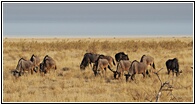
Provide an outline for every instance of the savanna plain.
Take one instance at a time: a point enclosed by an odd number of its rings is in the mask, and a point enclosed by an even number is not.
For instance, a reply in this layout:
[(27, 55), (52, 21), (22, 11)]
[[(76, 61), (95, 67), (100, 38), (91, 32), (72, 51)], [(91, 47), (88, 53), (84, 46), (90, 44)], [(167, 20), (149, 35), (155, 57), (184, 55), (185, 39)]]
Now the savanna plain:
[[(164, 91), (163, 90), (158, 102), (193, 102), (194, 96), (194, 82), (193, 78), (194, 74), (193, 69), (193, 37), (169, 37), (167, 38), (157, 37), (155, 38), (3, 38), (3, 78), (2, 76), (3, 84), (3, 102), (155, 102), (157, 94), (161, 85), (160, 79), (163, 82), (168, 81), (172, 87), (172, 91)], [(141, 74), (135, 74), (135, 80), (126, 82), (124, 77), (121, 79), (114, 79), (113, 74), (114, 73), (107, 69), (107, 77), (105, 78), (98, 76), (95, 77), (90, 65), (84, 70), (80, 70), (80, 64), (86, 51), (100, 54), (109, 55), (115, 58), (115, 54), (122, 51), (128, 54), (130, 61), (137, 60), (139, 61), (143, 54), (154, 57), (156, 69), (157, 71), (161, 69), (158, 73), (160, 80), (158, 79), (157, 75), (153, 74), (149, 77), (144, 78)], [(15, 69), (20, 58), (24, 58), (29, 60), (32, 54), (39, 56), (42, 62), (45, 55), (48, 55), (56, 61), (57, 71), (51, 70), (51, 72), (43, 76), (37, 73), (26, 75), (16, 78), (11, 74), (11, 70)], [(167, 70), (165, 64), (166, 60), (177, 57), (178, 58), (180, 69), (182, 72), (178, 77), (167, 74)], [(116, 65), (111, 68), (116, 71)]]

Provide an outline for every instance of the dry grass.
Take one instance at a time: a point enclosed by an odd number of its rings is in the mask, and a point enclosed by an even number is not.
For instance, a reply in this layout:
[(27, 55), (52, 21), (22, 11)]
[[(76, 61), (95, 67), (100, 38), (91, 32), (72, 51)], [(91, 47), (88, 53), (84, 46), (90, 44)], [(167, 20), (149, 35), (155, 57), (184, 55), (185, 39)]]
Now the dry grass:
[[(5, 38), (3, 40), (3, 101), (6, 102), (150, 102), (154, 102), (157, 93), (160, 86), (160, 83), (156, 75), (152, 75), (152, 77), (143, 79), (141, 75), (136, 75), (136, 81), (133, 81), (126, 83), (125, 79), (119, 80), (114, 79), (111, 71), (107, 70), (107, 79), (99, 77), (94, 77), (91, 67), (88, 67), (85, 71), (81, 71), (79, 67), (85, 51), (109, 55), (113, 57), (118, 52), (123, 51), (128, 54), (131, 61), (140, 59), (143, 54), (150, 55), (155, 58), (155, 64), (157, 69), (164, 68), (159, 74), (162, 81), (170, 80), (168, 79), (173, 77), (166, 74), (165, 60), (176, 57), (179, 59), (180, 69), (182, 69), (183, 73), (172, 81), (174, 88), (172, 93), (175, 97), (171, 96), (168, 92), (163, 92), (160, 99), (160, 102), (193, 102), (193, 72), (191, 68), (193, 65), (193, 38), (129, 38), (125, 39), (121, 38), (95, 39), (65, 39), (61, 38), (49, 39), (45, 38), (41, 39), (31, 38), (27, 39)], [(54, 72), (43, 77), (38, 74), (23, 76), (17, 79), (12, 76), (10, 72), (12, 70), (16, 67), (18, 60), (23, 57), (29, 60), (32, 54), (38, 55), (42, 59), (46, 54), (54, 58), (57, 63), (57, 71), (55, 75)], [(66, 72), (61, 69), (65, 67), (70, 68)], [(116, 67), (112, 68), (116, 70)]]

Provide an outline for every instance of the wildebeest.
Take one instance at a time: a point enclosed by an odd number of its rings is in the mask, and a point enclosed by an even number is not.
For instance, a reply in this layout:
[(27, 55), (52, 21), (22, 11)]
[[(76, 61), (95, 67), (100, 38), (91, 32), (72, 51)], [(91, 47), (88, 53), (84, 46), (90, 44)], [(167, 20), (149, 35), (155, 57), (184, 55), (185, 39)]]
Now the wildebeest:
[(116, 62), (119, 62), (121, 60), (129, 60), (128, 54), (127, 56), (124, 52), (120, 52), (116, 54), (115, 57)]
[(91, 67), (92, 67), (91, 63), (95, 63), (95, 62), (99, 56), (99, 54), (89, 53), (85, 53), (82, 61), (80, 65), (80, 69), (82, 70), (86, 70), (85, 69), (90, 63)]
[(50, 56), (46, 55), (44, 58), (42, 63), (40, 63), (40, 72), (44, 72), (45, 74), (49, 72), (51, 68), (52, 69), (56, 69), (55, 70), (57, 69), (56, 63)]
[(111, 71), (112, 69), (110, 67), (109, 63), (107, 59), (99, 59), (93, 66), (93, 70), (95, 77), (98, 73), (99, 75), (101, 71), (104, 76), (105, 78), (106, 76), (106, 71), (108, 67)]
[(36, 72), (39, 71), (40, 59), (38, 56), (36, 56), (33, 54), (30, 59), (30, 61), (32, 61), (34, 65), (35, 68), (34, 69)]
[(172, 59), (170, 59), (166, 61), (166, 65), (168, 73), (169, 75), (171, 70), (173, 74), (173, 76), (175, 72), (177, 77), (182, 71), (179, 71), (179, 66), (178, 59), (176, 58)]
[(107, 59), (109, 63), (110, 66), (115, 65), (116, 65), (114, 59), (110, 56), (106, 56), (102, 54), (100, 55), (99, 56), (95, 62), (97, 62), (97, 60), (102, 59)]
[[(140, 62), (144, 62), (147, 66), (147, 74), (148, 74), (153, 71), (154, 70), (155, 70), (154, 58), (150, 56), (146, 55), (143, 55), (141, 58)], [(153, 70), (152, 69), (153, 67)], [(150, 72), (149, 73), (149, 71), (150, 71)]]
[(21, 58), (18, 62), (17, 67), (16, 65), (16, 70), (13, 71), (15, 77), (17, 72), (19, 76), (20, 76), (26, 72), (29, 72), (27, 73), (31, 72), (32, 75), (33, 73), (33, 69), (34, 67), (33, 62), (29, 61), (31, 60), (26, 60), (23, 58)]
[(142, 74), (144, 78), (146, 74), (147, 65), (143, 62), (139, 62), (136, 60), (134, 60), (131, 64), (131, 65), (128, 71), (128, 74), (125, 74), (126, 78), (126, 81), (128, 81), (128, 78), (131, 76), (132, 81), (134, 79), (134, 75), (137, 74)]
[(120, 60), (120, 62), (118, 62), (117, 66), (117, 70), (112, 72), (114, 73), (114, 78), (117, 78), (118, 75), (118, 78), (122, 77), (124, 72), (125, 71), (129, 72), (128, 71), (131, 65), (131, 61), (127, 60)]

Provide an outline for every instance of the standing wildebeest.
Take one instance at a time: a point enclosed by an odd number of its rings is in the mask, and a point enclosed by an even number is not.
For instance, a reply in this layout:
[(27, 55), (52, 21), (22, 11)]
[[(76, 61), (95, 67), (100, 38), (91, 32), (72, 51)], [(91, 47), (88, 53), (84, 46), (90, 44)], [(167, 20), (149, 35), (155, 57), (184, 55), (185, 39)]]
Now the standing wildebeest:
[(50, 56), (46, 55), (44, 58), (42, 63), (40, 63), (40, 72), (44, 72), (45, 74), (51, 70), (49, 69), (55, 69), (56, 70), (57, 69), (56, 64), (56, 63)]
[(115, 57), (116, 62), (119, 62), (121, 60), (129, 60), (128, 55), (127, 56), (124, 52), (120, 52), (116, 54)]
[[(148, 74), (153, 71), (151, 70), (153, 68), (155, 70), (154, 58), (150, 56), (144, 55), (141, 58), (140, 62), (144, 62), (147, 65), (147, 74)], [(150, 66), (150, 68), (149, 67)], [(149, 69), (151, 69), (149, 70)], [(149, 71), (151, 71), (149, 72)], [(150, 75), (149, 76), (150, 76)]]
[(99, 54), (89, 53), (85, 53), (85, 54), (82, 61), (80, 65), (80, 69), (82, 70), (86, 70), (85, 69), (90, 63), (91, 67), (92, 67), (91, 63), (95, 63), (95, 62), (99, 56)]
[(17, 66), (15, 71), (14, 72), (13, 70), (14, 74), (15, 77), (17, 72), (19, 76), (20, 76), (26, 72), (31, 72), (32, 75), (33, 73), (33, 69), (34, 67), (33, 62), (29, 61), (31, 60), (26, 60), (23, 58), (21, 58), (18, 62)]
[(38, 56), (36, 56), (33, 54), (30, 59), (30, 61), (32, 61), (34, 65), (35, 68), (34, 69), (36, 72), (39, 71), (40, 59)]
[(173, 76), (175, 72), (177, 77), (182, 71), (179, 71), (179, 66), (178, 59), (176, 58), (172, 59), (170, 59), (166, 61), (166, 65), (168, 73), (169, 75), (171, 70), (173, 74)]
[(128, 78), (131, 76), (132, 81), (134, 76), (136, 74), (142, 74), (144, 78), (146, 74), (147, 65), (143, 62), (139, 62), (136, 60), (134, 60), (131, 64), (131, 65), (128, 71), (128, 74), (125, 74), (126, 78), (126, 81), (128, 81)]
[(99, 59), (93, 66), (94, 75), (97, 76), (95, 75), (100, 74), (101, 71), (105, 78), (106, 76), (106, 69), (108, 68), (112, 71), (110, 67), (110, 65), (107, 59)]
[(124, 71), (128, 71), (131, 65), (131, 62), (128, 60), (120, 60), (120, 62), (118, 62), (117, 66), (117, 70), (112, 72), (114, 73), (114, 78), (117, 78), (117, 74), (119, 79), (121, 76), (122, 78)]

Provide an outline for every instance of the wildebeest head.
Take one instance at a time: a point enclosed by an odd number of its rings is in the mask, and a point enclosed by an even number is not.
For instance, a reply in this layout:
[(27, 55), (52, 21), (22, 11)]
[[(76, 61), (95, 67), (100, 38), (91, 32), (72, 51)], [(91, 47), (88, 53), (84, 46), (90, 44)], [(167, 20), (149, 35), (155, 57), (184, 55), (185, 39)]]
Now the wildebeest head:
[(178, 76), (182, 73), (182, 70), (178, 71), (179, 72), (175, 71), (173, 71), (177, 74), (175, 75)]
[(128, 73), (129, 74), (124, 74), (124, 75), (126, 79), (126, 83), (131, 75)]
[(113, 71), (114, 75), (115, 80), (116, 79), (119, 78), (120, 73), (116, 71)]
[(80, 69), (82, 70), (86, 70), (85, 69), (89, 64), (90, 61), (89, 60), (88, 56), (84, 56), (84, 57), (80, 65)]
[(44, 69), (44, 63), (42, 63), (44, 62), (40, 63), (40, 73), (43, 72), (45, 73), (46, 71)]
[(98, 73), (96, 64), (93, 64), (93, 68), (92, 69), (94, 73), (95, 77)]
[(11, 70), (11, 74), (13, 74), (13, 76), (18, 77), (20, 76), (19, 71), (15, 69), (16, 70)]

